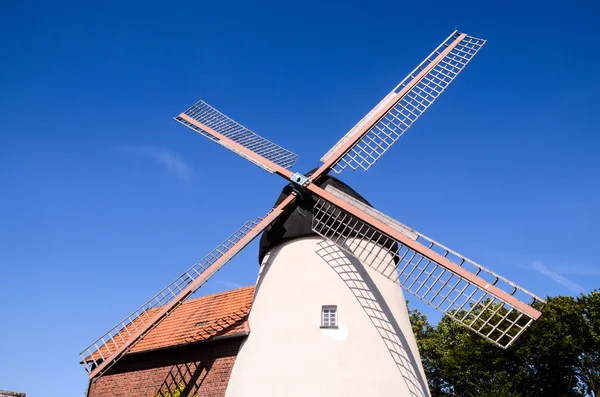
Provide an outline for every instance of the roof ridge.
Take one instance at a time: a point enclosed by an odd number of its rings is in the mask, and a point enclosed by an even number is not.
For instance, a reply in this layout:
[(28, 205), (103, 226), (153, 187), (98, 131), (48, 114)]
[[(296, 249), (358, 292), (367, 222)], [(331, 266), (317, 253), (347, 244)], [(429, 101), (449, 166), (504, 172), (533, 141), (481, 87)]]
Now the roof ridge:
[(208, 298), (220, 295), (225, 295), (230, 293), (234, 293), (245, 289), (255, 288), (257, 286), (253, 285), (247, 285), (249, 286), (245, 286), (229, 290), (223, 291), (218, 292), (189, 299), (183, 302), (183, 304), (191, 302), (197, 300)]

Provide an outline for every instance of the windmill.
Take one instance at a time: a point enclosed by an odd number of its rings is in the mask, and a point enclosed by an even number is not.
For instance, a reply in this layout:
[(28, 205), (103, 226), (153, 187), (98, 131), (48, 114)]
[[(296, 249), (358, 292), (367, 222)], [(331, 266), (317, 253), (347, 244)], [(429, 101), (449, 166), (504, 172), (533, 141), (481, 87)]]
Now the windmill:
[[(326, 359), (311, 364), (321, 383), (302, 382), (307, 389), (294, 394), (277, 392), (273, 395), (316, 395), (314, 388), (325, 388), (342, 378), (354, 395), (388, 395), (372, 389), (373, 380), (384, 377), (390, 380), (376, 382), (382, 387), (400, 388), (412, 396), (429, 395), (408, 318), (402, 288), (501, 348), (508, 348), (540, 315), (545, 301), (523, 288), (373, 208), (364, 198), (329, 173), (340, 173), (347, 168), (366, 171), (404, 134), (456, 77), (485, 44), (485, 40), (455, 31), (444, 41), (322, 157), (320, 167), (306, 174), (290, 171), (297, 155), (256, 134), (201, 100), (174, 119), (180, 123), (271, 173), (283, 177), (288, 184), (274, 207), (264, 216), (248, 221), (205, 257), (83, 351), (81, 357), (91, 380), (98, 379), (221, 268), (261, 233), (261, 267), (255, 299), (249, 318), (252, 331), (240, 352), (230, 380), (228, 395), (270, 395), (265, 388), (274, 388), (279, 379), (301, 375), (307, 364), (302, 357), (316, 357), (306, 347), (329, 349), (328, 354), (352, 354), (336, 367)], [(294, 342), (272, 332), (281, 321), (293, 321)], [(368, 366), (354, 376), (351, 370), (341, 377), (335, 372), (353, 360)], [(296, 215), (301, 216), (310, 230), (296, 233), (285, 226)], [(324, 346), (322, 339), (348, 340), (344, 352)], [(310, 323), (314, 313), (299, 306), (319, 307), (320, 328), (313, 332)], [(283, 364), (281, 349), (292, 344), (300, 347)], [(377, 351), (382, 339), (386, 348)], [(344, 282), (334, 283), (331, 275)], [(357, 314), (362, 309), (367, 316)]]

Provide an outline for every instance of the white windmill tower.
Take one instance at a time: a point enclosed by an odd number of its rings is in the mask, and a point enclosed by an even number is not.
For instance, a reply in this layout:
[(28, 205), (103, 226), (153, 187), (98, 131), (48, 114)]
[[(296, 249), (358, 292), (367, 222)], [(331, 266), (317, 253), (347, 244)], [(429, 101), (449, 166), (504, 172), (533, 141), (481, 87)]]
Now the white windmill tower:
[(261, 167), (290, 181), (272, 210), (263, 217), (247, 222), (222, 244), (80, 354), (92, 380), (100, 377), (215, 273), (261, 233), (261, 265), (254, 302), (249, 316), (250, 334), (240, 350), (227, 389), (227, 396), (428, 396), (429, 392), (410, 325), (402, 288), (499, 346), (506, 349), (541, 313), (543, 300), (515, 284), (374, 209), (356, 192), (327, 173), (339, 173), (346, 168), (367, 170), (424, 112), (484, 45), (486, 41), (455, 31), (325, 155), (319, 168), (306, 175), (289, 171), (297, 156), (252, 132), (201, 101), (176, 117), (177, 121)]

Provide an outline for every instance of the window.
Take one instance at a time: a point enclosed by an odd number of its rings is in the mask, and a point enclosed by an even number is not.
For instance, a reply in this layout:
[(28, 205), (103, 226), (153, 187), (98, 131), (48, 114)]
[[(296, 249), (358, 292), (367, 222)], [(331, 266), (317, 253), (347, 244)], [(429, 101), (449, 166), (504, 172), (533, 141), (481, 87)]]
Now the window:
[(321, 328), (337, 328), (337, 306), (328, 305), (326, 306), (322, 306)]

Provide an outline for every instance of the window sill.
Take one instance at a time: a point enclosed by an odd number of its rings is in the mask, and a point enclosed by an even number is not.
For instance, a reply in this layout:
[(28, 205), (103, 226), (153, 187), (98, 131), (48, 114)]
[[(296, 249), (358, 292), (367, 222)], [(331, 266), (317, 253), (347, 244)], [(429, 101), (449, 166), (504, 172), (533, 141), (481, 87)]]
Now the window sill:
[(320, 326), (320, 329), (337, 329), (340, 327), (336, 326)]

